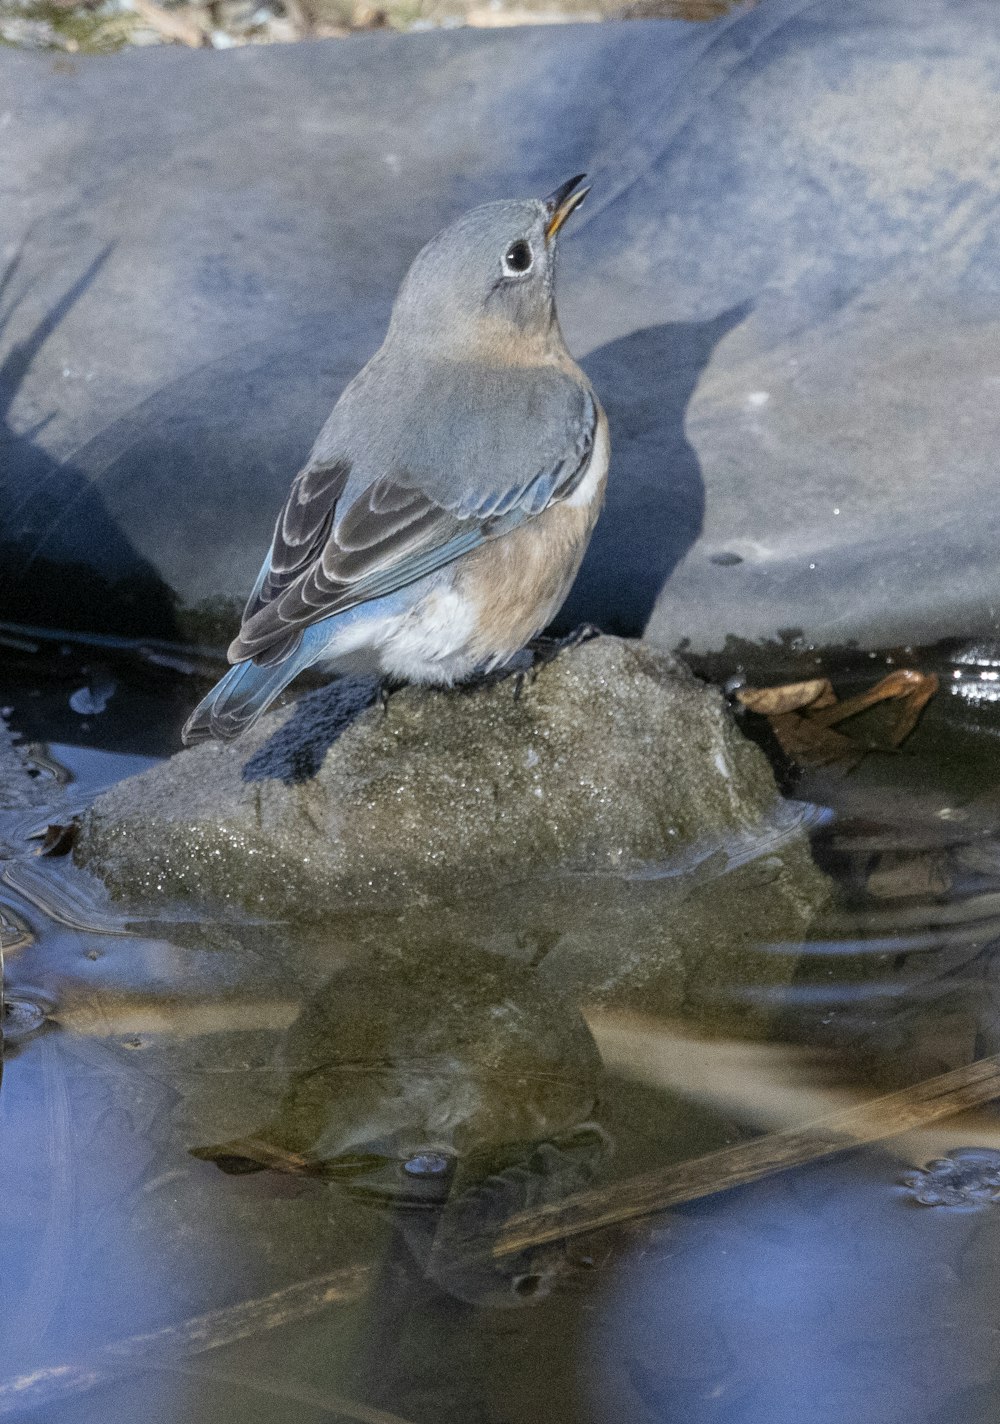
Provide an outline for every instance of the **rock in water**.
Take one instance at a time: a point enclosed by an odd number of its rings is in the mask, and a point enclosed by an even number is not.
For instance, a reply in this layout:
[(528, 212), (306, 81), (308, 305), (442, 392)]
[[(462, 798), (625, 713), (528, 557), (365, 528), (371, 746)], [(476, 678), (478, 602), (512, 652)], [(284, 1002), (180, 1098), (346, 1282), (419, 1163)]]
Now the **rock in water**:
[(659, 867), (704, 854), (781, 817), (781, 802), (764, 756), (736, 730), (720, 695), (685, 672), (667, 655), (635, 642), (603, 637), (560, 653), (516, 694), (513, 678), (465, 690), (404, 689), (391, 698), (385, 711), (354, 694), (354, 719), (338, 733), (349, 685), (334, 684), (266, 717), (233, 746), (199, 745), (103, 794), (84, 818), (76, 859), (98, 873), (115, 893), (146, 901), (175, 897), (232, 901), (272, 915), (310, 919), (359, 908), (400, 909), (460, 891), (464, 895), (566, 872), (660, 874)]
[(16, 810), (42, 805), (57, 798), (60, 792), (58, 785), (39, 779), (36, 772), (33, 776), (30, 762), (23, 748), (17, 745), (4, 719), (0, 716), (0, 810)]

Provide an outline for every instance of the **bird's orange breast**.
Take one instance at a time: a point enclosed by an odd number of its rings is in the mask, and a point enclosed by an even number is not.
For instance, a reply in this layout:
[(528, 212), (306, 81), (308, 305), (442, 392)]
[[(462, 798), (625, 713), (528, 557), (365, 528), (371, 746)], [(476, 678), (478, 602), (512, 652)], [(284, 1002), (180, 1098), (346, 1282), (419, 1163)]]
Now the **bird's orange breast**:
[(606, 419), (601, 411), (591, 464), (577, 492), (583, 497), (558, 502), (508, 534), (487, 543), (465, 557), (456, 575), (456, 588), (476, 606), (475, 634), (471, 649), (482, 662), (500, 662), (521, 648), (545, 627), (561, 606), (575, 577), (603, 505), (609, 462), (609, 448)]

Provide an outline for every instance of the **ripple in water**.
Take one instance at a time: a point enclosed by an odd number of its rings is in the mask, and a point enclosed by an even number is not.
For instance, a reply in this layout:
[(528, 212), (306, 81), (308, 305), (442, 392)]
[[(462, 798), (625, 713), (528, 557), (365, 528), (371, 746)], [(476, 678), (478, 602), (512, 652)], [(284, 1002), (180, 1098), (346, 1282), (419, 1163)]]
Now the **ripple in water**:
[(17, 1044), (33, 1034), (44, 1026), (48, 1012), (47, 1006), (32, 999), (8, 996), (4, 999), (2, 1018), (2, 1037), (5, 1045)]
[(949, 1157), (933, 1160), (923, 1168), (907, 1172), (900, 1180), (918, 1204), (928, 1206), (978, 1207), (1000, 1199), (1000, 1152), (992, 1149), (967, 1147), (955, 1149)]

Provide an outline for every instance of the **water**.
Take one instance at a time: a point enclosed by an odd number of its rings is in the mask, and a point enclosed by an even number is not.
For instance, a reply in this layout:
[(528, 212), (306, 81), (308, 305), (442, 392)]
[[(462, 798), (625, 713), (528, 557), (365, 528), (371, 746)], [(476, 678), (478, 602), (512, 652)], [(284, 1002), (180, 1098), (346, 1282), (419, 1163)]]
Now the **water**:
[[(988, 1059), (999, 1051), (1000, 718), (990, 649), (943, 650), (908, 660), (941, 676), (942, 690), (901, 752), (869, 754), (855, 770), (779, 771), (807, 808), (813, 851), (835, 891), (808, 939), (755, 935), (781, 846), (772, 834), (648, 880), (574, 885), (574, 915), (595, 927), (587, 953), (571, 959), (553, 938), (515, 933), (527, 903), (464, 903), (414, 917), (342, 921), (311, 929), (177, 912), (138, 922), (93, 899), (64, 856), (35, 857), (29, 836), (171, 749), (181, 707), (196, 700), (201, 673), (106, 653), (89, 680), (75, 647), (28, 659), (1, 696), (35, 756), (35, 802), (0, 816), (5, 1055), (0, 1101), (4, 1262), (0, 1311), (0, 1418), (70, 1421), (456, 1421), (690, 1421), (695, 1424), (887, 1424), (891, 1421), (984, 1424), (997, 1418), (1000, 1123)], [(957, 1073), (974, 1108), (910, 1126), (914, 1085)], [(648, 940), (650, 923), (676, 948), (677, 925), (698, 921), (704, 973)], [(853, 690), (886, 671), (882, 660), (853, 659), (836, 670), (838, 690)], [(101, 696), (68, 701), (84, 685)]]

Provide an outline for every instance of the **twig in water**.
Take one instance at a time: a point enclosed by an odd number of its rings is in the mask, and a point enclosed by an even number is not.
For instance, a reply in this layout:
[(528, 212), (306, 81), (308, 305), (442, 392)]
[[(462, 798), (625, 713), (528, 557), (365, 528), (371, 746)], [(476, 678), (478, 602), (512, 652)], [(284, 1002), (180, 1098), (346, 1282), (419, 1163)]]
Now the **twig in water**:
[(360, 1296), (370, 1281), (370, 1266), (361, 1264), (342, 1268), (256, 1298), (190, 1318), (177, 1324), (107, 1344), (86, 1361), (39, 1368), (23, 1376), (0, 1381), (0, 1418), (14, 1416), (28, 1409), (36, 1409), (104, 1384), (119, 1376), (147, 1368), (168, 1367), (182, 1360), (318, 1314), (332, 1304), (349, 1302)]
[(894, 1137), (1000, 1097), (1000, 1055), (994, 1055), (911, 1086), (825, 1116), (799, 1128), (788, 1128), (737, 1146), (574, 1195), (556, 1203), (525, 1211), (509, 1219), (487, 1253), (494, 1258), (504, 1258), (538, 1246), (640, 1218), (862, 1145)]

